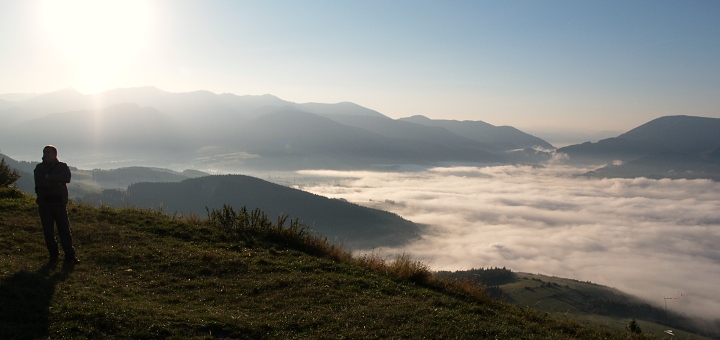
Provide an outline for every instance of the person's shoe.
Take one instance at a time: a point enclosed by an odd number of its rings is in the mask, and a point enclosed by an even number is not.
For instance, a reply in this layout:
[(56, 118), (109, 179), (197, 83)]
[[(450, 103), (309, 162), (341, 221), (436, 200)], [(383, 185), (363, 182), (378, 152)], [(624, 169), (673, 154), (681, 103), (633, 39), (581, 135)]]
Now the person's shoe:
[(79, 264), (80, 262), (80, 260), (76, 258), (78, 257), (73, 256), (71, 257), (67, 257), (65, 258), (65, 262), (75, 264)]

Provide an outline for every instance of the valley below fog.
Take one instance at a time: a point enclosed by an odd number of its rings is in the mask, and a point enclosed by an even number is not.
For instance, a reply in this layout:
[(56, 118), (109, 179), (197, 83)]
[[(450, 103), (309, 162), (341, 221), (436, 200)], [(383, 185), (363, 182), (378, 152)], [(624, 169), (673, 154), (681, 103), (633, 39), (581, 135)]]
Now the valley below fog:
[(305, 179), (294, 186), (306, 191), (396, 213), (402, 217), (428, 226), (419, 239), (401, 248), (393, 249), (357, 250), (391, 254), (405, 252), (426, 263), (434, 270), (462, 270), (484, 267), (506, 267), (514, 271), (547, 274), (610, 286), (638, 296), (659, 307), (664, 307), (665, 297), (684, 297), (667, 302), (667, 309), (705, 318), (720, 317), (720, 214), (720, 183), (709, 180), (593, 179), (575, 176), (588, 170), (557, 165), (544, 167), (495, 166), (491, 167), (438, 167), (422, 171), (390, 172), (306, 170), (294, 174)]

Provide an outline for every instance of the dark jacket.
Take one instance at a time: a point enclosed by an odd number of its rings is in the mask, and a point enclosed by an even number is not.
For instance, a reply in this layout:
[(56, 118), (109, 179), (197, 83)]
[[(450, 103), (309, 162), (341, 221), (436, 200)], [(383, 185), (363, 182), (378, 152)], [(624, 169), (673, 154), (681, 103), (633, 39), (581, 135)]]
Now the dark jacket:
[(67, 164), (59, 161), (53, 162), (43, 162), (37, 165), (34, 171), (35, 187), (37, 198), (36, 202), (39, 204), (68, 204), (68, 190), (66, 184), (70, 182), (71, 178), (71, 173)]

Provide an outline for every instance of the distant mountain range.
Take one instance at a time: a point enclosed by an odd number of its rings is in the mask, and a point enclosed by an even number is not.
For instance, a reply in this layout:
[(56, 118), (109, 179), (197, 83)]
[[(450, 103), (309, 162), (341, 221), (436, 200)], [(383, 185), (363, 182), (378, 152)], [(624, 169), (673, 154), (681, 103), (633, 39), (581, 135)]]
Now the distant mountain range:
[(36, 95), (0, 95), (0, 149), (19, 158), (35, 157), (44, 144), (54, 144), (60, 147), (63, 158), (79, 166), (94, 168), (113, 168), (136, 166), (208, 169), (230, 172), (275, 171), (306, 169), (381, 169), (406, 164), (429, 166), (456, 164), (538, 164), (558, 155), (566, 155), (571, 163), (596, 165), (598, 169), (586, 175), (604, 177), (696, 178), (720, 179), (720, 119), (686, 116), (661, 117), (615, 137), (563, 147), (557, 150), (544, 140), (509, 126), (494, 126), (481, 121), (436, 120), (421, 116), (392, 119), (376, 111), (348, 102), (332, 104), (289, 102), (271, 95), (243, 96), (206, 92), (171, 93), (152, 87), (113, 90), (93, 95), (83, 95), (71, 89)]
[(536, 147), (553, 149), (549, 143), (510, 127), (498, 127), (479, 121), (436, 121), (421, 116), (395, 120), (376, 111), (351, 103), (324, 104), (316, 103), (292, 103), (270, 95), (242, 96), (206, 92), (170, 93), (151, 87), (112, 90), (93, 95), (84, 95), (70, 89), (30, 97), (15, 95), (9, 97), (17, 100), (0, 99), (0, 142), (4, 152), (14, 154), (35, 154), (44, 144), (55, 144), (64, 150), (66, 157), (78, 157), (110, 159), (134, 159), (142, 165), (162, 166), (173, 163), (196, 164), (209, 167), (272, 169), (327, 168), (369, 168), (375, 165), (398, 164), (436, 165), (447, 162), (496, 163), (523, 162), (522, 158), (507, 152)]
[(596, 143), (584, 143), (561, 148), (556, 151), (568, 155), (571, 162), (577, 163), (606, 165), (586, 175), (604, 177), (692, 178), (708, 178), (720, 181), (720, 119), (679, 115), (662, 117), (651, 121), (616, 137), (602, 140)]

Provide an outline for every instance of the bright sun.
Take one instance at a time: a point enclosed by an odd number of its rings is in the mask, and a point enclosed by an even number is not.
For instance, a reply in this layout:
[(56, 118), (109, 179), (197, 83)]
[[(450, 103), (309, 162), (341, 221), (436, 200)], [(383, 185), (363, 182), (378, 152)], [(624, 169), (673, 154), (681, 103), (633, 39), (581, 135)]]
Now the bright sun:
[(118, 77), (118, 72), (138, 54), (146, 37), (149, 25), (149, 9), (147, 3), (141, 0), (104, 1), (90, 0), (57, 1), (47, 0), (42, 3), (43, 19), (51, 36), (61, 51), (75, 66), (78, 79), (74, 86), (80, 91), (90, 93), (105, 90)]

